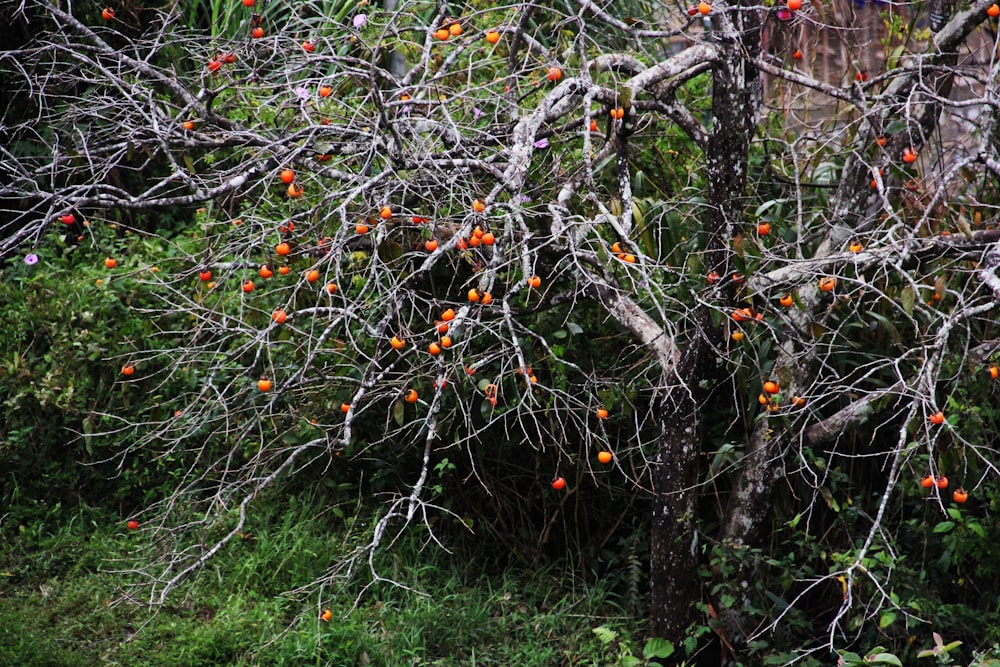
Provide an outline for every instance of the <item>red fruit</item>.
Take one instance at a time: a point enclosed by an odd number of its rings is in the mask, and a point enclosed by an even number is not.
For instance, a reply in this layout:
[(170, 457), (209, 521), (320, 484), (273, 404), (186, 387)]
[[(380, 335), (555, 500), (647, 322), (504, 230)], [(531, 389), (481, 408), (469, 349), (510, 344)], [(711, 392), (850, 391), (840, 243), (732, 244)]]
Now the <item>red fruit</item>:
[(937, 488), (942, 489), (946, 489), (949, 484), (948, 478), (945, 476), (938, 476), (934, 481)]
[(801, 0), (787, 0), (787, 5), (788, 9), (792, 11), (796, 11), (800, 9), (802, 4)]
[(301, 46), (306, 52), (311, 53), (315, 51), (316, 46), (310, 41), (304, 41)]
[(552, 483), (552, 488), (556, 490), (561, 490), (565, 488), (566, 484), (566, 480), (562, 477), (557, 477)]
[(127, 528), (130, 530), (137, 530), (139, 526), (139, 522), (136, 520), (129, 520), (127, 523)]
[(285, 184), (291, 184), (295, 179), (295, 175), (294, 171), (290, 169), (287, 169), (280, 172), (280, 180)]
[(911, 148), (906, 148), (903, 152), (902, 158), (904, 163), (911, 164), (917, 160), (917, 155), (915, 151)]
[(264, 30), (260, 26), (253, 28), (251, 32), (251, 36), (256, 39), (262, 38), (264, 35)]
[(109, 7), (105, 7), (102, 11), (102, 18), (107, 21), (112, 20), (115, 16), (115, 12), (113, 8)]
[(930, 474), (921, 479), (921, 486), (928, 489), (934, 487), (935, 483), (934, 479)]
[(929, 416), (929, 420), (932, 424), (936, 425), (940, 425), (944, 423), (945, 419), (943, 412), (939, 411)]
[(74, 224), (75, 220), (75, 216), (72, 214), (66, 214), (59, 217), (59, 221), (66, 225), (70, 225)]
[(562, 76), (561, 70), (557, 67), (550, 67), (547, 72), (547, 76), (548, 80), (554, 82), (559, 80)]
[(212, 277), (212, 274), (210, 270), (199, 271), (199, 279), (204, 282), (210, 281)]
[(255, 0), (242, 0), (243, 5), (247, 7), (253, 7), (255, 3)]
[(1000, 8), (997, 4), (993, 4), (987, 8), (987, 13), (989, 17), (993, 18), (997, 18), (1000, 14)]

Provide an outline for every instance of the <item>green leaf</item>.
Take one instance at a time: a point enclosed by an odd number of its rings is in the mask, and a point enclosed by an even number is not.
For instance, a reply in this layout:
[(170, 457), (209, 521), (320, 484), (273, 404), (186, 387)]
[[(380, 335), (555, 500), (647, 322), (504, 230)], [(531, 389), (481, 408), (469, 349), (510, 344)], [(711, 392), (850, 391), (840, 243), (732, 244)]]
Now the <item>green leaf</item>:
[(618, 633), (612, 629), (605, 626), (599, 626), (592, 629), (592, 631), (603, 644), (606, 645), (613, 643), (618, 637)]
[(933, 529), (933, 533), (938, 534), (943, 533), (947, 533), (954, 529), (956, 524), (952, 521), (944, 521), (937, 524)]
[(896, 620), (897, 616), (895, 612), (891, 611), (887, 611), (882, 613), (880, 617), (879, 624), (880, 629), (884, 629), (890, 625)]
[(643, 657), (647, 660), (654, 658), (666, 658), (671, 656), (675, 651), (675, 647), (673, 643), (664, 639), (654, 637), (647, 641), (643, 651)]
[(893, 665), (896, 667), (902, 667), (902, 664), (896, 656), (890, 653), (880, 653), (868, 657), (865, 661), (869, 664), (882, 664)]
[(392, 410), (392, 414), (394, 421), (396, 421), (397, 425), (402, 426), (404, 422), (404, 411), (405, 407), (402, 400), (397, 400), (394, 404)]

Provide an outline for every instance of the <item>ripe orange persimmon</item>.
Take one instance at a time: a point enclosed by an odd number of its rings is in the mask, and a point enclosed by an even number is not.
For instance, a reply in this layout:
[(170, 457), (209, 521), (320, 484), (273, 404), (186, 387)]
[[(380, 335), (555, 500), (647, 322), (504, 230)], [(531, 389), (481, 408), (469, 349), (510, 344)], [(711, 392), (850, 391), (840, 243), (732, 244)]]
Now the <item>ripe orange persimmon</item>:
[(757, 231), (760, 236), (766, 236), (770, 234), (771, 229), (771, 225), (766, 222), (762, 222), (757, 224)]
[(332, 619), (333, 615), (331, 609), (325, 609), (322, 613), (320, 617), (324, 622), (328, 622)]
[(350, 411), (350, 407), (351, 407), (349, 403), (342, 403), (340, 407), (342, 413), (347, 413)]
[(965, 489), (961, 487), (953, 492), (953, 501), (958, 504), (964, 504), (968, 499), (968, 493), (964, 490)]
[(370, 229), (368, 225), (363, 223), (356, 224), (356, 234), (363, 235), (368, 233)]
[(273, 271), (268, 267), (269, 266), (265, 264), (260, 267), (259, 272), (260, 278), (267, 279), (273, 276)]
[(560, 68), (556, 67), (550, 67), (547, 72), (547, 77), (549, 81), (555, 82), (562, 78), (562, 72)]
[(109, 257), (104, 260), (105, 268), (112, 269), (116, 268), (117, 264), (117, 260), (113, 258)]
[(791, 400), (792, 405), (796, 407), (803, 407), (806, 403), (806, 398), (799, 396), (793, 396)]
[(291, 184), (295, 179), (295, 173), (292, 169), (281, 170), (279, 178), (285, 184)]
[(451, 347), (453, 343), (452, 337), (448, 336), (443, 336), (440, 340), (440, 346), (446, 349)]
[(312, 42), (307, 40), (307, 41), (302, 42), (301, 47), (302, 45), (303, 50), (309, 53), (315, 52), (316, 45)]
[(796, 49), (792, 54), (792, 58), (795, 60), (801, 60), (803, 56), (801, 50)]
[(929, 420), (932, 424), (936, 425), (940, 425), (944, 423), (945, 419), (943, 412), (939, 411), (929, 416)]
[(540, 287), (541, 283), (541, 279), (538, 275), (534, 275), (528, 279), (528, 284), (530, 288), (536, 289)]
[(598, 130), (598, 125), (596, 120), (591, 120), (590, 123), (589, 128), (590, 132), (597, 132)]
[(324, 98), (328, 97), (332, 94), (333, 90), (331, 86), (325, 84), (320, 86), (319, 91), (319, 95)]
[(929, 474), (922, 478), (920, 482), (921, 486), (928, 489), (934, 487), (935, 483), (933, 476)]
[(986, 9), (987, 13), (989, 17), (993, 18), (997, 18), (1000, 14), (1000, 8), (997, 4), (993, 4)]
[(477, 290), (475, 288), (468, 290), (468, 300), (474, 303), (479, 301), (481, 297)]
[(272, 320), (278, 324), (282, 324), (286, 322), (287, 318), (287, 313), (283, 310), (279, 309), (272, 312)]
[(703, 15), (707, 15), (711, 12), (712, 6), (708, 3), (703, 1), (698, 4), (698, 12)]
[(441, 353), (441, 348), (439, 344), (433, 341), (428, 347), (428, 351), (431, 355), (435, 356)]
[(252, 29), (251, 34), (252, 38), (257, 39), (261, 39), (264, 35), (264, 31), (262, 27), (258, 26)]
[(297, 198), (302, 196), (304, 192), (304, 188), (300, 185), (293, 183), (289, 184), (286, 193), (288, 197), (293, 198)]
[(433, 252), (437, 249), (439, 244), (436, 240), (432, 239), (425, 242), (425, 247), (428, 252)]
[(599, 462), (603, 464), (607, 464), (611, 462), (613, 458), (611, 452), (605, 450), (599, 452), (597, 456)]
[(404, 400), (409, 403), (416, 403), (418, 399), (418, 393), (415, 389), (411, 389), (405, 394)]
[(484, 203), (479, 199), (475, 199), (472, 204), (473, 210), (478, 213), (482, 213), (486, 207)]
[(290, 252), (290, 246), (288, 242), (283, 242), (276, 245), (275, 250), (276, 253), (281, 256), (287, 256)]
[(290, 272), (290, 267), (286, 265), (284, 266), (279, 267), (279, 273), (282, 275), (288, 275)]
[(787, 5), (788, 9), (792, 11), (796, 11), (800, 9), (802, 4), (801, 0), (787, 0)]
[(997, 380), (1000, 375), (1000, 368), (994, 365), (989, 368), (988, 371), (991, 379)]
[(948, 488), (949, 482), (948, 478), (942, 475), (937, 477), (934, 481), (935, 485), (938, 489), (944, 489)]
[(312, 283), (316, 282), (319, 278), (319, 270), (313, 269), (306, 272), (305, 278), (308, 282)]
[(442, 321), (449, 322), (455, 318), (456, 314), (453, 309), (449, 308), (442, 312), (441, 317)]
[(262, 392), (267, 392), (271, 390), (272, 387), (272, 383), (269, 379), (263, 378), (258, 381), (257, 385), (258, 389)]
[(782, 306), (786, 307), (790, 307), (793, 305), (794, 301), (793, 297), (789, 294), (785, 294), (780, 297), (779, 302)]
[(763, 388), (766, 393), (771, 394), (776, 394), (780, 392), (780, 387), (778, 383), (773, 381), (768, 381), (763, 384)]
[(488, 31), (485, 35), (486, 41), (491, 44), (495, 44), (499, 41), (500, 37), (500, 33), (496, 31)]
[(609, 411), (603, 407), (599, 407), (596, 411), (596, 415), (598, 419), (602, 420), (607, 419), (609, 415)]
[(254, 289), (254, 284), (251, 280), (247, 280), (243, 282), (242, 287), (243, 292), (248, 293), (252, 292)]
[(902, 159), (904, 163), (910, 164), (916, 161), (918, 157), (916, 152), (911, 148), (906, 148), (903, 152)]
[(566, 485), (566, 480), (562, 477), (558, 477), (552, 481), (551, 485), (553, 489), (558, 490), (563, 490)]
[(434, 34), (435, 38), (441, 41), (447, 41), (451, 35), (451, 34), (447, 28), (439, 28)]
[(105, 7), (102, 11), (102, 18), (107, 21), (114, 19), (115, 15), (115, 10), (110, 7)]
[(391, 218), (393, 214), (392, 208), (389, 206), (383, 206), (379, 212), (379, 217), (384, 220), (387, 220)]
[(853, 253), (858, 253), (862, 251), (863, 247), (861, 243), (857, 242), (852, 242), (849, 246), (849, 251)]
[(448, 30), (451, 36), (457, 37), (461, 35), (463, 31), (462, 26), (456, 22), (451, 24), (448, 28)]
[(204, 282), (210, 281), (212, 277), (212, 274), (210, 270), (199, 271), (199, 279)]
[(135, 371), (135, 366), (131, 363), (127, 363), (121, 367), (121, 373), (126, 376), (130, 376), (134, 375)]
[(624, 114), (624, 109), (620, 106), (610, 110), (610, 115), (612, 119), (618, 120), (623, 118)]
[(825, 277), (819, 280), (818, 286), (821, 291), (829, 292), (833, 290), (837, 282), (836, 278), (832, 277)]
[(338, 291), (338, 286), (333, 282), (328, 282), (325, 288), (328, 294), (333, 295)]
[(406, 345), (406, 341), (394, 335), (390, 341), (392, 348), (398, 351), (403, 349)]
[(136, 520), (129, 520), (127, 523), (127, 528), (130, 530), (137, 530), (139, 527), (139, 522)]
[(480, 303), (485, 306), (491, 303), (493, 299), (492, 295), (488, 292), (484, 292), (481, 297)]
[(743, 340), (745, 336), (746, 335), (742, 332), (740, 331), (736, 331), (731, 334), (731, 338), (736, 341), (739, 342)]
[(72, 214), (66, 214), (59, 217), (59, 221), (66, 225), (70, 225), (74, 224), (75, 220), (75, 216)]
[(436, 323), (436, 329), (439, 334), (445, 334), (449, 331), (449, 326), (447, 322), (442, 322)]
[(488, 246), (492, 246), (495, 242), (495, 237), (493, 233), (489, 232), (485, 232), (480, 239), (483, 245)]
[(880, 147), (884, 147), (887, 143), (887, 138), (884, 136), (880, 136), (876, 138), (876, 144)]

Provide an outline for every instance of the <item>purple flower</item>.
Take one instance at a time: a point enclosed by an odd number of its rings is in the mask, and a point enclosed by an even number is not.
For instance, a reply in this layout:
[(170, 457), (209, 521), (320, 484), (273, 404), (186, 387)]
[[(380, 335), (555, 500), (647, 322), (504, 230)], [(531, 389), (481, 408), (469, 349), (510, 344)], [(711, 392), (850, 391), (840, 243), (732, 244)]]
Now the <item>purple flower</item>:
[(366, 24), (368, 18), (366, 14), (357, 14), (353, 19), (353, 24), (354, 28), (358, 29), (362, 27)]
[(300, 86), (295, 88), (293, 92), (294, 92), (296, 96), (303, 100), (308, 100), (310, 97), (310, 93), (305, 87)]
[(786, 8), (779, 8), (777, 11), (777, 18), (781, 21), (789, 21), (792, 17), (792, 12)]
[(29, 253), (24, 259), (25, 263), (30, 266), (36, 264), (39, 260), (38, 254), (33, 253)]
[(473, 110), (474, 120), (478, 120), (481, 117), (485, 115), (485, 113), (477, 107), (473, 107), (472, 112)]
[(549, 142), (545, 137), (536, 141), (533, 145), (535, 148), (542, 149), (549, 147)]

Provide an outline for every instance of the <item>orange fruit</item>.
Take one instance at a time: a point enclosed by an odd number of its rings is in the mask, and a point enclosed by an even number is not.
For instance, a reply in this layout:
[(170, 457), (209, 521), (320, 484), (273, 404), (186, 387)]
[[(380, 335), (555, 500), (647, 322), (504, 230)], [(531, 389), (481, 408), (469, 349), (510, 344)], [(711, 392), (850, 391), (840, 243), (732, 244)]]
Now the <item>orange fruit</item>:
[(463, 30), (460, 24), (456, 22), (451, 24), (448, 28), (448, 30), (451, 36), (457, 37), (462, 34)]
[(439, 28), (434, 34), (435, 38), (441, 41), (447, 41), (451, 35), (451, 34), (447, 28)]
[(609, 411), (603, 407), (599, 407), (596, 411), (597, 418), (603, 420), (609, 418)]
[(488, 246), (492, 246), (495, 242), (495, 236), (490, 232), (486, 232), (482, 235), (481, 240), (482, 244)]
[(1000, 14), (1000, 8), (997, 4), (993, 4), (987, 8), (987, 13), (989, 17), (993, 18), (997, 18)]
[(771, 225), (766, 222), (758, 223), (757, 228), (758, 234), (761, 236), (768, 236), (771, 230)]
[(394, 350), (401, 350), (406, 346), (406, 341), (394, 335), (390, 341), (390, 344)]
[(552, 481), (551, 485), (553, 489), (557, 490), (561, 490), (565, 488), (566, 484), (566, 480), (562, 477), (558, 477)]
[(610, 113), (611, 118), (617, 120), (623, 118), (624, 114), (624, 108), (618, 107), (611, 110)]
[(441, 351), (441, 346), (437, 343), (431, 343), (428, 348), (428, 352), (432, 355), (438, 355)]
[(212, 277), (212, 274), (210, 270), (199, 271), (199, 279), (204, 282), (210, 281)]
[(127, 528), (130, 530), (137, 530), (139, 527), (139, 522), (136, 520), (129, 520), (127, 523)]
[(456, 314), (454, 310), (449, 308), (444, 311), (441, 316), (442, 321), (447, 322), (451, 321), (455, 318)]
[(319, 95), (324, 98), (328, 97), (332, 94), (333, 90), (331, 86), (325, 84), (320, 86), (319, 91)]
[(443, 348), (449, 348), (452, 346), (453, 342), (452, 338), (448, 336), (443, 336), (440, 340), (440, 346)]
[(108, 21), (112, 20), (115, 16), (115, 12), (113, 8), (109, 7), (105, 7), (102, 11), (102, 18)]
[(887, 143), (887, 138), (883, 136), (879, 136), (876, 140), (876, 144), (880, 147), (884, 147)]
[(599, 462), (603, 464), (607, 464), (611, 462), (613, 458), (611, 452), (605, 450), (598, 453), (597, 457)]
[(589, 128), (590, 132), (597, 132), (598, 130), (598, 125), (596, 120), (591, 120), (590, 123)]
[(477, 290), (475, 288), (468, 290), (468, 300), (474, 303), (480, 301), (480, 296)]
[(438, 243), (436, 240), (432, 239), (425, 242), (425, 247), (428, 252), (434, 252), (438, 247)]
[(304, 50), (309, 53), (314, 52), (316, 47), (314, 43), (310, 41), (304, 41), (301, 45)]
[(557, 81), (562, 78), (562, 74), (561, 70), (557, 67), (550, 67), (547, 72), (547, 76), (548, 80), (553, 82)]
[(698, 4), (698, 12), (703, 15), (707, 15), (711, 12), (712, 6), (708, 3), (703, 1)]
[(324, 622), (329, 622), (332, 618), (333, 615), (331, 609), (325, 609), (322, 613), (320, 617)]
[(758, 395), (758, 402), (762, 405), (770, 405), (770, 400), (767, 396), (766, 394), (762, 393)]
[(738, 342), (743, 340), (745, 336), (746, 335), (742, 332), (740, 331), (736, 331), (731, 334), (731, 338), (736, 341)]
[(493, 298), (489, 292), (484, 292), (481, 297), (480, 303), (485, 306), (492, 302)]
[(272, 320), (278, 324), (282, 324), (286, 322), (287, 318), (287, 313), (283, 310), (279, 309), (272, 312)]
[(787, 5), (788, 9), (792, 11), (796, 11), (800, 9), (802, 4), (801, 0), (787, 0)]
[(264, 30), (260, 26), (253, 28), (251, 32), (251, 36), (256, 39), (261, 39), (264, 35)]
[(184, 121), (182, 124), (182, 128), (189, 131), (195, 129), (195, 123), (196, 122), (188, 120), (190, 121)]
[(989, 368), (988, 371), (991, 378), (995, 380), (1000, 376), (1000, 368), (994, 365)]
[(945, 419), (943, 412), (939, 411), (929, 416), (929, 420), (932, 424), (936, 425), (940, 425), (944, 423)]
[[(968, 499), (968, 493), (961, 487), (953, 492), (953, 501), (958, 504), (964, 504)], [(996, 7), (996, 5), (993, 6)]]
[(357, 234), (362, 235), (369, 233), (369, 226), (366, 224), (360, 223), (356, 225), (356, 230)]
[(254, 283), (249, 280), (243, 282), (242, 287), (243, 292), (248, 293), (252, 292), (254, 289)]
[(117, 264), (117, 260), (113, 258), (109, 257), (104, 260), (105, 268), (112, 269), (116, 268)]
[(806, 398), (799, 396), (793, 396), (791, 400), (792, 405), (796, 407), (803, 407), (806, 403)]
[(911, 148), (906, 148), (903, 152), (902, 158), (904, 163), (911, 164), (917, 160), (917, 153)]
[(295, 175), (294, 171), (290, 169), (287, 169), (280, 172), (280, 180), (285, 184), (291, 184), (295, 179)]
[(383, 219), (383, 220), (387, 220), (391, 218), (393, 214), (392, 208), (389, 206), (383, 206), (379, 212), (379, 217)]
[(278, 255), (283, 256), (287, 256), (290, 252), (290, 245), (286, 242), (282, 242), (275, 247), (275, 251)]
[(852, 242), (849, 246), (849, 251), (853, 253), (858, 253), (862, 251), (863, 247), (861, 243), (857, 242)]
[(636, 262), (636, 258), (634, 255), (630, 254), (624, 254), (621, 256), (621, 260), (627, 263), (634, 263)]
[(935, 484), (934, 478), (929, 474), (920, 480), (920, 482), (922, 487), (927, 488), (932, 488)]
[(257, 385), (258, 389), (262, 392), (267, 392), (271, 390), (272, 386), (272, 382), (265, 378), (263, 378), (258, 381)]
[(342, 403), (340, 408), (343, 413), (347, 413), (350, 411), (350, 407), (351, 407), (349, 403)]
[(335, 294), (338, 290), (338, 286), (333, 282), (329, 282), (326, 286), (326, 291), (331, 295)]
[(946, 489), (949, 484), (948, 478), (944, 475), (937, 477), (934, 481), (936, 486), (940, 489)]
[(121, 373), (126, 376), (132, 376), (135, 372), (135, 367), (132, 363), (128, 363), (123, 365), (121, 369)]
[(475, 199), (472, 204), (473, 210), (478, 213), (482, 213), (486, 207), (484, 203), (479, 199)]
[(291, 198), (297, 198), (302, 196), (304, 192), (304, 188), (301, 186), (293, 182), (292, 184), (288, 185), (286, 192), (287, 196)]
[(540, 287), (541, 283), (541, 278), (536, 275), (528, 278), (528, 284), (530, 288), (536, 289)]
[(779, 302), (782, 306), (786, 307), (790, 307), (793, 305), (794, 301), (793, 297), (789, 294), (785, 294), (780, 297)]
[(496, 31), (490, 31), (485, 34), (486, 41), (491, 44), (495, 44), (499, 41), (500, 37), (500, 33)]
[(780, 387), (778, 383), (773, 381), (768, 381), (763, 384), (763, 388), (766, 393), (771, 394), (776, 394), (780, 392)]
[(273, 276), (273, 271), (269, 269), (269, 267), (265, 264), (260, 267), (259, 272), (260, 277), (265, 279), (269, 278)]
[(288, 266), (283, 266), (279, 267), (279, 273), (282, 275), (287, 275), (290, 271), (290, 267)]
[(449, 329), (449, 325), (445, 322), (440, 322), (436, 324), (436, 329), (439, 334), (443, 334), (447, 333)]
[(802, 52), (798, 49), (793, 52), (792, 57), (795, 60), (801, 60), (802, 58)]
[(832, 277), (825, 277), (819, 280), (818, 286), (821, 291), (829, 292), (833, 290), (837, 282), (836, 278)]
[(306, 280), (311, 283), (316, 282), (319, 278), (319, 270), (314, 269), (307, 272), (305, 276)]
[(411, 389), (405, 394), (404, 400), (409, 403), (416, 403), (418, 399), (418, 395), (417, 390)]

